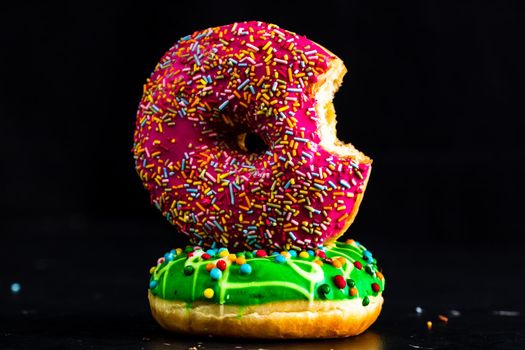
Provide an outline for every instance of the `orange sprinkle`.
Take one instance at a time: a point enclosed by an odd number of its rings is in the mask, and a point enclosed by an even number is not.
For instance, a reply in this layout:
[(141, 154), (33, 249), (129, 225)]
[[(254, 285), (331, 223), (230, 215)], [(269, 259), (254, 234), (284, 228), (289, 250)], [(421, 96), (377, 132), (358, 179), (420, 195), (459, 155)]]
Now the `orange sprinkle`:
[(441, 315), (438, 315), (439, 320), (445, 323), (448, 323), (448, 319), (449, 321), (448, 317), (445, 316), (440, 314)]

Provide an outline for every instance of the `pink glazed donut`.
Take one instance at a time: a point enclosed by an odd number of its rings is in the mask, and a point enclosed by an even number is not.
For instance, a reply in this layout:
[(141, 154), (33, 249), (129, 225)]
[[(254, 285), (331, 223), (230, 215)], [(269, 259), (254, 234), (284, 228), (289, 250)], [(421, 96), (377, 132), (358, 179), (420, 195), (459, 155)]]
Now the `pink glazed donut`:
[[(232, 250), (253, 249), (312, 249), (322, 244), (329, 245), (346, 231), (357, 213), (371, 170), (371, 159), (348, 144), (337, 140), (335, 114), (332, 99), (346, 71), (342, 61), (326, 49), (304, 37), (267, 23), (252, 21), (202, 30), (182, 38), (164, 55), (145, 84), (137, 115), (133, 149), (137, 171), (154, 204), (179, 231), (188, 236), (191, 243), (205, 247), (226, 247)], [(244, 145), (248, 135), (256, 135), (266, 144), (266, 149), (251, 151)]]

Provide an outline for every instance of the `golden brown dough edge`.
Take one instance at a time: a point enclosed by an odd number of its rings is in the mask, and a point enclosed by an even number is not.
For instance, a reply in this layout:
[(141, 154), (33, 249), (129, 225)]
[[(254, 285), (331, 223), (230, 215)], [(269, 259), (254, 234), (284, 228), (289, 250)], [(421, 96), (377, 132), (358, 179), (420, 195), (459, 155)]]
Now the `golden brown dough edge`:
[(200, 335), (209, 335), (227, 337), (264, 338), (339, 338), (357, 335), (363, 332), (376, 321), (382, 308), (383, 298), (380, 293), (378, 296), (369, 296), (370, 304), (366, 306), (362, 306), (362, 299), (339, 300), (335, 301), (297, 301), (275, 302), (249, 306), (237, 306), (202, 303), (194, 303), (192, 307), (188, 307), (186, 302), (165, 300), (147, 292), (153, 317), (165, 329), (173, 332)]

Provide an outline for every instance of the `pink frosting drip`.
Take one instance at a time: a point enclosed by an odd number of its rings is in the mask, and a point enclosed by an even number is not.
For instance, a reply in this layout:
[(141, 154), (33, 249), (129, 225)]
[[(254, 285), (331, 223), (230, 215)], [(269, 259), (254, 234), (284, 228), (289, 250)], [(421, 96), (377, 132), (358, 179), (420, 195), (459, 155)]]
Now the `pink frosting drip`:
[[(313, 248), (340, 234), (355, 205), (370, 171), (370, 163), (361, 164), (350, 158), (341, 158), (328, 152), (319, 145), (318, 118), (310, 88), (327, 69), (332, 56), (322, 48), (304, 37), (262, 22), (245, 22), (198, 31), (178, 41), (163, 57), (145, 86), (137, 115), (134, 151), (137, 171), (151, 195), (151, 200), (173, 224), (195, 244), (206, 246), (225, 246), (231, 249), (294, 249)], [(250, 153), (238, 147), (237, 136), (243, 132), (257, 133), (269, 148), (259, 153)]]

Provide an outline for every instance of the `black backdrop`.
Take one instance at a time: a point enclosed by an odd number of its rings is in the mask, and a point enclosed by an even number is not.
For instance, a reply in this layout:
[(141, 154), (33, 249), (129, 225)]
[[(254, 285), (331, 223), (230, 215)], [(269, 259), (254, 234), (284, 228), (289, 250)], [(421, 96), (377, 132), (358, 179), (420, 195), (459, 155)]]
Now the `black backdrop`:
[[(62, 6), (46, 4), (13, 5), (0, 11), (0, 223), (4, 267), (2, 286), (20, 278), (23, 269), (33, 268), (29, 257), (38, 257), (43, 271), (60, 249), (95, 260), (127, 255), (117, 252), (130, 248), (136, 255), (136, 279), (129, 283), (143, 289), (147, 267), (165, 250), (182, 242), (174, 230), (150, 204), (148, 196), (134, 171), (131, 152), (135, 113), (144, 82), (163, 53), (181, 37), (196, 30), (241, 20), (265, 20), (305, 35), (332, 50), (343, 59), (350, 70), (334, 101), (338, 115), (338, 135), (343, 141), (350, 141), (375, 160), (372, 176), (359, 214), (350, 234), (377, 252), (390, 284), (390, 301), (405, 297), (416, 303), (429, 299), (452, 306), (456, 304), (524, 306), (517, 290), (524, 285), (518, 277), (524, 262), (520, 248), (523, 243), (523, 184), (525, 172), (524, 115), (525, 7), (517, 2), (404, 2), (381, 4), (368, 1), (336, 1), (310, 5), (299, 2), (181, 2), (141, 5), (96, 5), (89, 2)], [(90, 256), (92, 247), (110, 246), (101, 256)], [(414, 265), (422, 266), (427, 273), (416, 273)], [(88, 277), (95, 286), (100, 274)]]

